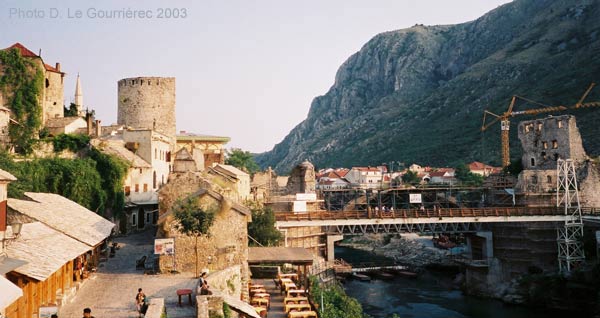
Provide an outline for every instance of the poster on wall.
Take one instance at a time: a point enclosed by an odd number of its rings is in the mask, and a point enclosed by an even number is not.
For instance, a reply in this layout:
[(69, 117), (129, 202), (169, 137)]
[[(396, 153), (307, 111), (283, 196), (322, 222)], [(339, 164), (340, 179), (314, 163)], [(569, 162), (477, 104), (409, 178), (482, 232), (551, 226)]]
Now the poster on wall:
[(163, 239), (155, 239), (154, 250), (154, 254), (163, 255), (173, 255), (174, 253), (174, 238), (167, 238)]
[(412, 203), (422, 203), (422, 198), (420, 193), (418, 194), (409, 194), (409, 202)]
[(42, 306), (44, 307), (39, 307), (39, 318), (51, 318), (52, 315), (57, 314), (58, 314), (58, 307), (56, 306)]

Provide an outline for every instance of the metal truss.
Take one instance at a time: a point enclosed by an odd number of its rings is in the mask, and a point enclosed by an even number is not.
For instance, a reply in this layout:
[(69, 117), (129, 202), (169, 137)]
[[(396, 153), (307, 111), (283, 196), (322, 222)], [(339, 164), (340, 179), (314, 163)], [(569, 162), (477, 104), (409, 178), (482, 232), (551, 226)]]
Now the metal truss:
[(463, 223), (427, 223), (409, 224), (405, 223), (395, 224), (375, 224), (353, 225), (340, 225), (324, 226), (325, 232), (329, 234), (335, 234), (358, 235), (372, 233), (391, 233), (391, 234), (412, 232), (421, 233), (453, 233), (476, 232), (482, 230), (482, 223), (476, 222), (465, 222)]
[(571, 159), (564, 160), (560, 159), (557, 162), (557, 208), (564, 208), (565, 221), (564, 228), (559, 228), (557, 234), (559, 271), (564, 274), (568, 274), (573, 270), (578, 268), (585, 261), (585, 257), (583, 247), (583, 225), (576, 173), (574, 163)]

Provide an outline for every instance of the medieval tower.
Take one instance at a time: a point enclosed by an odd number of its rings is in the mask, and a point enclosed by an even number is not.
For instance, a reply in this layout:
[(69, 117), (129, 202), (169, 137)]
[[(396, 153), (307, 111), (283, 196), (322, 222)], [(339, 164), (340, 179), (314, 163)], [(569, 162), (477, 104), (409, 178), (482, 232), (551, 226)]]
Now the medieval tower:
[(118, 123), (133, 128), (140, 128), (151, 129), (170, 137), (174, 140), (176, 133), (175, 104), (176, 93), (175, 92), (175, 78), (171, 77), (136, 77), (121, 79), (118, 83)]

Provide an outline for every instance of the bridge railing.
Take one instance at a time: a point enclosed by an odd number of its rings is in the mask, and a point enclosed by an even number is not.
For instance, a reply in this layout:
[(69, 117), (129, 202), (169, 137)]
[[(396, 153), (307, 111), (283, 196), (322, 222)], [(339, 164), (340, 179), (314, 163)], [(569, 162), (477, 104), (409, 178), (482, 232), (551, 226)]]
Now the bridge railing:
[[(428, 209), (402, 209), (391, 211), (372, 211), (367, 210), (351, 211), (312, 211), (295, 213), (293, 212), (276, 212), (275, 217), (277, 221), (295, 221), (318, 220), (359, 219), (378, 219), (401, 218), (441, 218), (464, 217), (500, 217), (523, 216), (534, 216), (563, 215), (565, 211), (561, 208), (553, 207), (489, 207), (485, 208), (450, 208)], [(600, 216), (600, 208), (582, 208), (582, 213), (592, 215), (596, 214)]]

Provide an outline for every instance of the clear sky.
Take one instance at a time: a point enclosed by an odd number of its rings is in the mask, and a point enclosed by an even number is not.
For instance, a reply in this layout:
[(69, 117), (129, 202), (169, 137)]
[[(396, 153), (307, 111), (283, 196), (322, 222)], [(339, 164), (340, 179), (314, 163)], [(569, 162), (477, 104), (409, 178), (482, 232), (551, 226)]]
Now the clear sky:
[[(51, 66), (60, 61), (62, 70), (67, 73), (65, 84), (65, 104), (73, 100), (76, 75), (81, 75), (85, 106), (96, 110), (96, 117), (105, 124), (116, 123), (117, 111), (117, 81), (122, 78), (141, 76), (176, 76), (177, 112), (177, 129), (197, 133), (232, 137), (228, 147), (237, 147), (254, 152), (267, 151), (283, 139), (291, 129), (306, 118), (312, 99), (327, 92), (333, 83), (338, 67), (377, 33), (409, 27), (417, 23), (428, 25), (460, 23), (473, 20), (509, 0), (387, 0), (383, 1), (331, 0), (284, 1), (280, 0), (192, 1), (45, 1), (0, 0), (0, 47), (5, 48), (18, 41), (36, 53), (41, 49), (44, 61)], [(101, 18), (111, 10), (118, 10), (117, 14), (127, 15), (126, 9), (139, 10), (153, 17), (126, 17)]]

